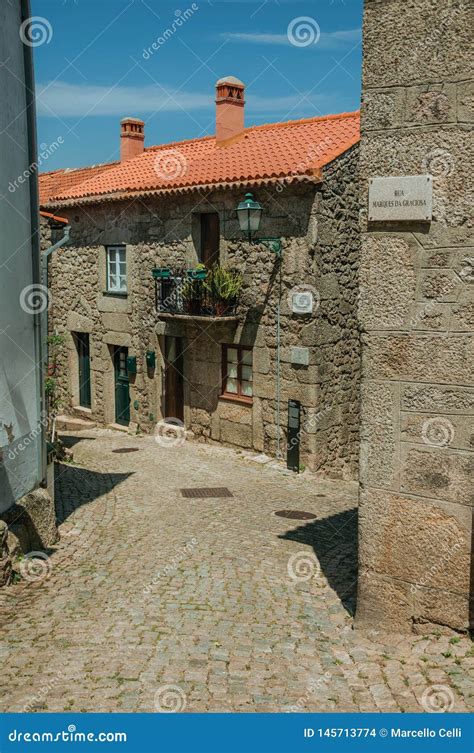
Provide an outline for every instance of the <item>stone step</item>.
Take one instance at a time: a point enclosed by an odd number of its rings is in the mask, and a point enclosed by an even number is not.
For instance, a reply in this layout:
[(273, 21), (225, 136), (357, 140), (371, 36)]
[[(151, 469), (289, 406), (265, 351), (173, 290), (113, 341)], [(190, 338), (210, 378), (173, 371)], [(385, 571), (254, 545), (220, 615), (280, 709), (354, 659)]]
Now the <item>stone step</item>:
[(56, 428), (56, 432), (65, 431), (70, 431), (70, 432), (86, 430), (94, 428), (96, 425), (95, 421), (63, 415), (58, 417), (57, 415), (55, 424)]

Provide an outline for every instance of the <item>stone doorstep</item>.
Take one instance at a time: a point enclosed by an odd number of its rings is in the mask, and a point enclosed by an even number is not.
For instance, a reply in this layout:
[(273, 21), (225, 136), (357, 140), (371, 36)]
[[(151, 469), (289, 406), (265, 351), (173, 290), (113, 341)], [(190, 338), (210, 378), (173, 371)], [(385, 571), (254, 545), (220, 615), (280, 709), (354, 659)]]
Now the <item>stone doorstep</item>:
[(111, 429), (115, 431), (119, 431), (123, 433), (129, 433), (129, 426), (124, 425), (116, 423), (111, 423), (106, 425), (106, 428)]
[(62, 431), (68, 431), (73, 432), (91, 429), (96, 427), (96, 423), (94, 421), (85, 419), (63, 415), (61, 416), (57, 416), (55, 422), (56, 433)]

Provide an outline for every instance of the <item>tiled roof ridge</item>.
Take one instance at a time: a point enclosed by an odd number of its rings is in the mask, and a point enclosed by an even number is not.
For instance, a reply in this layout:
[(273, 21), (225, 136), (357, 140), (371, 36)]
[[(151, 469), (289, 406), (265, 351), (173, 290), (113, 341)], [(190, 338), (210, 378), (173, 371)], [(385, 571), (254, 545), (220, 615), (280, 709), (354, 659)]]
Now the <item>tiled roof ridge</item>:
[(41, 177), (52, 175), (64, 174), (68, 174), (73, 172), (77, 172), (83, 170), (89, 170), (97, 168), (111, 166), (120, 164), (120, 160), (113, 160), (115, 161), (107, 162), (97, 163), (90, 165), (86, 165), (77, 167), (73, 167), (59, 168), (55, 170), (42, 172), (40, 173)]
[[(301, 125), (307, 123), (321, 122), (328, 120), (337, 120), (360, 116), (360, 111), (356, 111), (310, 117), (299, 119), (266, 123), (257, 125), (247, 126), (244, 130), (241, 135), (251, 131), (270, 129), (275, 129), (285, 127), (290, 127), (294, 125)], [(202, 142), (215, 139), (215, 135), (208, 135), (199, 137), (161, 144), (152, 145), (145, 147), (144, 152), (152, 151), (162, 149), (193, 143)], [(142, 155), (136, 155), (139, 157)]]

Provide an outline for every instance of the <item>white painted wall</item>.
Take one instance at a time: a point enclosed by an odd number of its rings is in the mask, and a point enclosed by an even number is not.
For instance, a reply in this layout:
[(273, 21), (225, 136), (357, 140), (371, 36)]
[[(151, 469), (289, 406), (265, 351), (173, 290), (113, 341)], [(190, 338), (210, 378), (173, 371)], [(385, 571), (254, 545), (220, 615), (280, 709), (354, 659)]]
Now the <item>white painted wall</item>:
[[(27, 61), (32, 49), (23, 45), (19, 33), (23, 14), (28, 14), (28, 4), (17, 0), (0, 3), (0, 82), (1, 101), (0, 110), (0, 449), (2, 456), (0, 463), (0, 514), (18, 499), (39, 485), (43, 477), (40, 387), (39, 316), (28, 312), (28, 305), (21, 306), (22, 291), (39, 281), (39, 244), (36, 232), (37, 202), (34, 186), (32, 196), (29, 178), (20, 183), (18, 179), (34, 160), (34, 113), (28, 114), (28, 91), (24, 81), (31, 88)], [(37, 180), (33, 173), (31, 181)]]

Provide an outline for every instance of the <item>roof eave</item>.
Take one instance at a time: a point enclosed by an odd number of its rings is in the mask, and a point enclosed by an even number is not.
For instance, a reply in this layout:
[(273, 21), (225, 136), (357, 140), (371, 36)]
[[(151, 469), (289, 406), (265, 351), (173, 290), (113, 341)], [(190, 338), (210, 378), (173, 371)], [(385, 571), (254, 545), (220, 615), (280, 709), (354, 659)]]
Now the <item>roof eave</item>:
[(101, 203), (127, 200), (133, 198), (143, 198), (167, 196), (203, 191), (209, 191), (225, 189), (244, 188), (265, 185), (270, 185), (279, 183), (284, 185), (300, 183), (315, 184), (321, 183), (323, 179), (321, 169), (309, 174), (283, 176), (255, 179), (251, 179), (200, 184), (157, 189), (148, 189), (136, 191), (129, 190), (103, 194), (48, 201), (43, 206), (49, 209), (54, 209)]

